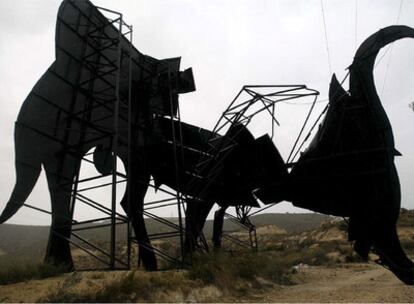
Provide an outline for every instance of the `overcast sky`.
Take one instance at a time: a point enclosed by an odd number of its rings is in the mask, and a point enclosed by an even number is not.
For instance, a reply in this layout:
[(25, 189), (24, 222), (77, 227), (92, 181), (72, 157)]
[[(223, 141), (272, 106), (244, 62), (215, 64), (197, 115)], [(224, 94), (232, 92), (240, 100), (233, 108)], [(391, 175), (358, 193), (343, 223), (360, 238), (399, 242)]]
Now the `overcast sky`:
[[(304, 84), (321, 92), (320, 100), (325, 100), (332, 72), (336, 73), (341, 80), (345, 76), (347, 67), (351, 64), (357, 46), (368, 36), (381, 28), (397, 23), (414, 27), (414, 1), (380, 0), (323, 0), (329, 52), (328, 56), (320, 0), (211, 0), (205, 1), (183, 0), (95, 0), (94, 4), (122, 12), (127, 23), (134, 25), (134, 45), (142, 52), (156, 58), (182, 57), (182, 69), (193, 67), (197, 91), (181, 96), (181, 112), (183, 121), (211, 129), (223, 111), (244, 84)], [(0, 113), (0, 159), (1, 163), (0, 180), (0, 209), (5, 206), (14, 185), (14, 149), (13, 136), (14, 122), (23, 101), (35, 83), (54, 60), (54, 32), (59, 0), (0, 0), (0, 102), (2, 106)], [(402, 187), (402, 207), (414, 208), (413, 166), (414, 162), (414, 113), (407, 105), (414, 100), (414, 41), (406, 39), (398, 42), (385, 53), (374, 74), (378, 92), (393, 126), (397, 149), (404, 155), (396, 160)], [(309, 105), (282, 105), (275, 113), (282, 126), (276, 130), (275, 143), (285, 157), (291, 147)], [(45, 178), (43, 173), (27, 203), (50, 210), (50, 204)], [(9, 223), (45, 224), (50, 221), (49, 216), (22, 209)], [(251, 127), (256, 137), (270, 130), (270, 125), (261, 121)], [(300, 211), (286, 202), (269, 210), (273, 212)], [(84, 218), (90, 215), (89, 210), (78, 208), (77, 215)], [(316, 109), (315, 117), (325, 104), (321, 101)], [(168, 216), (176, 214), (172, 208), (162, 214)]]

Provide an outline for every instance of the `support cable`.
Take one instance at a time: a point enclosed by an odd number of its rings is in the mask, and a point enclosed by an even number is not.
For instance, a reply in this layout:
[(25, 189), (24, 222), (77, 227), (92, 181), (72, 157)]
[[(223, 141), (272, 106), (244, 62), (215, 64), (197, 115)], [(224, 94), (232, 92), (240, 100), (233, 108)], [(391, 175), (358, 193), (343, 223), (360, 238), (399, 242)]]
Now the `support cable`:
[(322, 12), (323, 22), (325, 38), (326, 47), (328, 60), (329, 71), (329, 75), (332, 75), (331, 61), (330, 56), (329, 46), (328, 39), (327, 29), (326, 25), (325, 14), (324, 9), (323, 0), (320, 1), (321, 5), (321, 8)]
[[(385, 86), (388, 74), (388, 72), (392, 56), (392, 54), (394, 43), (392, 43), (390, 47), (390, 54), (387, 61), (385, 73), (383, 82), (381, 90), (381, 96), (383, 96), (383, 93)], [(399, 20), (401, 15), (403, 3), (403, 0), (400, 0), (400, 2), (397, 16), (396, 23), (395, 22), (396, 26), (399, 22)]]
[[(293, 153), (297, 144), (297, 141), (295, 144), (291, 151), (291, 152), (286, 163), (288, 164), (293, 162), (296, 158), (305, 143), (309, 138), (311, 134), (316, 126), (328, 109), (329, 107), (329, 102), (322, 111), (310, 129), (302, 142), (298, 147), (295, 154), (294, 155)], [(341, 82), (341, 87), (350, 74), (350, 72), (348, 72)], [(302, 131), (307, 123), (307, 119), (306, 119), (302, 128)], [(339, 89), (339, 88), (335, 91), (334, 95), (336, 95)], [(344, 95), (339, 98), (339, 100), (343, 98), (346, 95)], [(301, 133), (300, 133), (297, 140), (298, 142), (300, 135), (301, 137)], [(311, 108), (309, 112), (311, 112), (313, 108)], [(310, 116), (310, 113), (307, 115)], [(291, 157), (292, 155), (293, 154), (293, 157)]]
[(288, 157), (287, 162), (288, 164), (291, 160), (291, 158), (297, 146), (299, 140), (302, 135), (303, 132), (312, 113), (317, 99), (317, 97), (316, 95), (309, 111), (303, 124), (296, 140)]
[(354, 31), (355, 29), (354, 36), (354, 47), (355, 51), (357, 50), (358, 32), (358, 0), (355, 0), (355, 20)]

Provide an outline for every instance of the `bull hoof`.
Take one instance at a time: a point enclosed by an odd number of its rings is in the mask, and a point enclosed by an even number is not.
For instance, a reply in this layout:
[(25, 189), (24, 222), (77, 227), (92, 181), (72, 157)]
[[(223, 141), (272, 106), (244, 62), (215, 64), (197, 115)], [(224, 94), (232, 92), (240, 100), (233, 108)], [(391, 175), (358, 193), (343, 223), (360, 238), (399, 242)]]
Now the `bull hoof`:
[(64, 273), (73, 272), (75, 269), (71, 255), (66, 255), (63, 254), (59, 255), (46, 255), (45, 260), (44, 258), (44, 263), (47, 264), (51, 265), (57, 268), (60, 272)]
[(142, 263), (146, 271), (157, 271), (158, 269), (158, 265), (155, 254), (151, 246), (150, 249), (142, 248), (141, 249), (141, 254), (139, 258), (139, 265), (141, 261)]
[(66, 263), (62, 264), (56, 265), (60, 269), (62, 270), (62, 273), (67, 273), (76, 271), (75, 270), (75, 268), (73, 264), (71, 263)]
[(144, 264), (145, 271), (151, 272), (158, 271), (158, 268), (156, 264), (155, 265), (153, 264)]
[(407, 256), (403, 250), (398, 239), (397, 235), (392, 235), (390, 238), (384, 237), (384, 239), (374, 243), (374, 250), (378, 255), (380, 259), (379, 259), (378, 263), (382, 265), (391, 271), (403, 282), (408, 285), (414, 285), (414, 264)]
[(75, 271), (75, 268), (72, 262), (65, 262), (59, 261), (59, 262), (54, 259), (45, 259), (44, 263), (50, 265), (51, 265), (57, 269), (59, 273), (60, 272), (63, 273), (67, 273)]
[(371, 248), (372, 244), (372, 242), (365, 240), (356, 240), (354, 244), (354, 249), (357, 254), (365, 261), (369, 260), (368, 259), (369, 252)]
[(376, 252), (380, 258), (377, 262), (379, 264), (390, 270), (394, 275), (404, 283), (408, 285), (414, 285), (414, 263), (411, 262), (386, 253), (381, 248), (375, 247)]

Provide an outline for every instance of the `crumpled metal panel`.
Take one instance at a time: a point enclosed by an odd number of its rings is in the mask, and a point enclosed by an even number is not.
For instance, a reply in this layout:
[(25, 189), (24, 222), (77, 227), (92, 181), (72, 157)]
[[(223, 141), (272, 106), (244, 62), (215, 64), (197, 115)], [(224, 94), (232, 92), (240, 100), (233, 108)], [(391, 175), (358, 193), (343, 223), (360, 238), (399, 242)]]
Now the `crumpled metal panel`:
[[(204, 201), (213, 201), (223, 205), (242, 205), (259, 206), (252, 193), (263, 185), (273, 181), (275, 176), (279, 177), (278, 172), (282, 171), (281, 175), (286, 176), (287, 172), (282, 159), (268, 135), (255, 139), (244, 125), (233, 125), (224, 136), (220, 136), (207, 130), (188, 124), (175, 122), (175, 128), (177, 132), (177, 143), (182, 142), (182, 146), (177, 146), (178, 155), (177, 163), (178, 167), (180, 191)], [(175, 160), (173, 151), (171, 119), (163, 118), (157, 119), (161, 131), (158, 144), (154, 144), (151, 150), (151, 171), (157, 185), (164, 184), (176, 189), (175, 168)], [(200, 162), (208, 159), (215, 156), (215, 161), (202, 170), (198, 170)], [(182, 140), (179, 136), (179, 128), (181, 128)]]

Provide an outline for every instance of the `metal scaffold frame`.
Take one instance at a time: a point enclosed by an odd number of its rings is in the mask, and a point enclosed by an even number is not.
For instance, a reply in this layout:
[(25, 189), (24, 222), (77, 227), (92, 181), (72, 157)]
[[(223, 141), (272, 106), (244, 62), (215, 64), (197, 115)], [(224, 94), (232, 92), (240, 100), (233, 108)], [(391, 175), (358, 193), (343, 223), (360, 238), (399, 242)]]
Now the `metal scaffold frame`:
[[(145, 202), (143, 208), (142, 215), (148, 219), (153, 220), (170, 229), (170, 231), (150, 234), (148, 236), (150, 241), (164, 239), (179, 238), (180, 252), (179, 256), (172, 255), (161, 248), (157, 248), (150, 244), (141, 242), (140, 245), (153, 250), (156, 256), (166, 261), (171, 265), (181, 269), (184, 265), (184, 255), (185, 257), (184, 246), (185, 228), (183, 222), (183, 215), (186, 211), (185, 205), (186, 201), (184, 196), (180, 191), (180, 181), (178, 175), (178, 158), (183, 158), (183, 147), (181, 131), (180, 127), (176, 130), (175, 122), (178, 122), (179, 127), (181, 123), (179, 103), (177, 105), (177, 114), (174, 116), (171, 83), (171, 72), (169, 64), (166, 70), (168, 74), (169, 91), (170, 115), (163, 115), (157, 114), (158, 117), (165, 117), (171, 121), (172, 135), (172, 143), (174, 156), (175, 176), (176, 189), (169, 189), (162, 185), (156, 186), (153, 177), (149, 183), (143, 183), (151, 188), (169, 197)], [(156, 214), (156, 211), (172, 206), (177, 206), (178, 223), (160, 216)], [(132, 238), (131, 242), (137, 242), (136, 238)]]
[[(117, 186), (128, 181), (118, 170), (116, 155), (120, 149), (128, 149), (128, 160), (130, 159), (131, 117), (131, 88), (132, 32), (132, 27), (125, 23), (121, 13), (99, 7), (95, 7), (103, 15), (112, 15), (103, 26), (95, 26), (84, 35), (88, 46), (93, 46), (93, 52), (83, 55), (84, 63), (92, 73), (90, 78), (79, 83), (78, 90), (90, 96), (88, 108), (79, 113), (74, 113), (72, 118), (77, 119), (80, 115), (85, 122), (85, 130), (88, 123), (95, 124), (88, 120), (92, 111), (109, 103), (113, 103), (113, 109), (109, 108), (112, 112), (112, 118), (104, 118), (113, 120), (113, 129), (106, 132), (100, 136), (107, 136), (112, 144), (112, 165), (111, 182), (103, 182), (93, 186), (79, 189), (80, 184), (94, 180), (99, 181), (107, 176), (100, 174), (83, 180), (79, 179), (80, 169), (72, 185), (71, 213), (74, 214), (76, 203), (83, 203), (105, 214), (105, 217), (72, 223), (71, 236), (98, 251), (109, 260), (104, 259), (74, 240), (69, 240), (71, 244), (83, 250), (103, 263), (111, 270), (120, 268), (129, 269), (131, 264), (130, 243), (131, 228), (128, 218), (117, 212)], [(110, 245), (109, 252), (75, 233), (79, 230), (95, 229), (105, 227), (110, 227)], [(121, 224), (127, 224), (127, 260), (117, 257), (116, 246), (116, 227)], [(111, 196), (110, 208), (88, 197), (88, 192), (98, 188), (110, 188)], [(126, 59), (128, 63), (128, 79), (126, 80), (128, 88), (128, 96), (121, 96), (120, 86), (125, 84), (121, 83), (121, 63)], [(128, 127), (128, 143), (121, 143), (119, 139), (119, 119), (127, 120)], [(98, 92), (91, 92), (97, 79), (106, 85)], [(117, 53), (116, 60), (111, 60), (105, 56), (104, 51), (109, 49)], [(108, 36), (104, 30), (115, 26), (117, 37)], [(129, 53), (124, 53), (121, 43), (123, 39), (129, 42)], [(127, 117), (121, 117), (120, 106), (127, 108)], [(93, 153), (89, 153), (82, 160), (82, 162), (92, 163), (87, 157)], [(81, 136), (77, 146), (82, 147), (85, 143)], [(66, 147), (66, 152), (70, 151), (72, 147)], [(105, 78), (115, 79), (115, 83)], [(69, 2), (76, 8), (76, 4)], [(94, 24), (91, 19), (89, 24)]]
[[(213, 130), (214, 135), (227, 129), (236, 124), (241, 124), (246, 127), (251, 122), (254, 117), (263, 112), (268, 113), (271, 119), (271, 138), (274, 137), (275, 124), (280, 125), (275, 116), (275, 110), (276, 104), (299, 99), (306, 97), (313, 97), (313, 101), (303, 126), (293, 147), (291, 154), (297, 147), (297, 143), (303, 132), (305, 126), (315, 106), (319, 92), (308, 88), (304, 85), (245, 85), (239, 92), (222, 115), (216, 124)], [(250, 220), (250, 216), (268, 208), (266, 207), (260, 209), (252, 214), (250, 214), (252, 208), (247, 206), (236, 206), (236, 216), (230, 214), (224, 211), (228, 208), (226, 206), (219, 212), (215, 215), (226, 219), (240, 227), (248, 233), (248, 241), (242, 240), (232, 235), (227, 231), (222, 231), (221, 235), (217, 236), (220, 245), (222, 237), (242, 247), (249, 248), (255, 251), (258, 250), (257, 238), (255, 225)], [(219, 170), (220, 163), (224, 159), (223, 155), (230, 153), (232, 148), (238, 144), (233, 140), (237, 136), (237, 132), (230, 137), (228, 141), (221, 141), (219, 148), (213, 147), (201, 161), (198, 165), (200, 173), (210, 166), (209, 174), (214, 178), (215, 172)], [(243, 93), (247, 94), (247, 99), (243, 97)], [(218, 139), (212, 138), (211, 142)]]
[[(81, 71), (75, 81), (69, 83), (73, 90), (72, 104), (66, 120), (66, 128), (61, 155), (62, 166), (66, 158), (79, 158), (81, 162), (73, 181), (61, 176), (71, 194), (70, 209), (70, 237), (66, 237), (53, 232), (100, 262), (108, 269), (131, 269), (132, 243), (138, 242), (132, 232), (131, 219), (117, 211), (117, 187), (128, 182), (128, 176), (119, 170), (116, 157), (119, 152), (127, 152), (128, 167), (126, 171), (131, 172), (133, 130), (131, 130), (132, 120), (132, 55), (134, 51), (132, 43), (132, 27), (125, 23), (121, 13), (99, 7), (92, 7), (100, 13), (99, 24), (78, 7), (74, 0), (69, 3), (88, 24), (82, 24), (80, 16), (76, 23), (68, 23), (63, 20), (58, 20), (83, 42), (81, 59), (73, 57), (70, 52), (60, 45), (55, 46), (87, 71), (86, 77)], [(149, 241), (178, 237), (180, 247), (179, 254), (173, 255), (165, 250), (155, 247), (148, 242), (139, 241), (140, 246), (154, 251), (155, 255), (178, 267), (184, 267), (185, 249), (184, 239), (188, 235), (183, 220), (188, 202), (204, 203), (198, 199), (219, 174), (219, 167), (224, 158), (237, 144), (235, 140), (237, 133), (223, 137), (215, 136), (238, 123), (246, 127), (255, 116), (261, 113), (269, 113), (272, 124), (272, 138), (274, 134), (274, 124), (279, 124), (275, 117), (275, 107), (276, 103), (309, 96), (317, 96), (319, 92), (308, 89), (303, 85), (244, 86), (230, 104), (213, 129), (209, 144), (210, 150), (203, 154), (195, 166), (195, 171), (206, 177), (207, 183), (197, 190), (199, 195), (188, 195), (182, 192), (179, 173), (179, 161), (184, 159), (184, 147), (179, 103), (174, 104), (172, 80), (173, 74), (169, 61), (162, 70), (153, 71), (145, 78), (140, 80), (148, 86), (152, 86), (152, 78), (164, 73), (167, 77), (166, 82), (168, 87), (169, 113), (153, 114), (149, 119), (165, 118), (171, 121), (171, 138), (167, 140), (172, 144), (175, 174), (175, 190), (167, 189), (163, 186), (156, 185), (154, 179), (142, 183), (170, 197), (144, 202), (142, 211), (138, 211), (143, 218), (154, 220), (168, 228), (170, 231), (148, 234)], [(91, 142), (105, 137), (112, 145), (105, 150), (111, 153), (111, 173), (101, 173), (85, 178), (80, 178), (81, 164), (94, 164), (94, 150), (82, 155), (83, 147)], [(248, 241), (240, 240), (225, 232), (220, 236), (234, 242), (238, 245), (256, 250), (258, 246), (255, 227), (249, 219), (250, 207), (236, 205), (236, 217), (224, 211), (223, 217), (236, 224), (249, 234)], [(82, 231), (106, 227), (110, 229), (109, 249), (103, 248), (78, 233)], [(75, 207), (80, 204), (84, 204), (104, 214), (104, 216), (79, 221), (72, 218), (75, 214)], [(117, 226), (126, 224), (126, 252), (118, 253)], [(89, 194), (98, 189), (110, 189), (110, 207), (95, 199)], [(159, 216), (156, 211), (170, 206), (177, 206), (178, 222)], [(209, 246), (202, 232), (195, 241), (195, 250), (209, 251)], [(111, 114), (91, 121), (93, 110), (103, 108)], [(70, 134), (75, 123), (81, 126), (77, 142), (70, 141)], [(112, 127), (108, 129), (101, 129), (97, 123), (103, 120), (112, 120)], [(128, 125), (127, 138), (120, 139), (120, 123)], [(84, 107), (81, 111), (73, 105), (79, 96), (83, 97)], [(127, 208), (131, 211), (131, 187), (127, 187)], [(50, 212), (25, 203), (26, 207), (49, 214)], [(147, 120), (136, 126), (145, 132)], [(110, 59), (107, 55), (108, 50), (117, 54)], [(94, 134), (93, 138), (85, 139), (92, 129)], [(242, 93), (247, 93), (248, 99), (242, 99)], [(99, 91), (96, 91), (95, 82), (99, 82)], [(81, 27), (84, 35), (78, 34)], [(260, 89), (271, 92), (260, 93)], [(63, 83), (70, 81), (62, 78)], [(187, 187), (192, 187), (193, 180)], [(121, 85), (125, 89), (121, 93)]]
[(249, 214), (251, 207), (243, 206), (236, 206), (236, 216), (228, 213), (224, 213), (224, 218), (230, 222), (234, 224), (248, 234), (248, 240), (244, 240), (236, 237), (231, 234), (232, 231), (227, 231), (223, 230), (221, 236), (222, 238), (227, 240), (243, 248), (249, 248), (254, 251), (258, 251), (258, 243), (257, 239), (256, 228), (254, 224), (250, 221)]
[[(69, 49), (57, 44), (56, 48), (82, 67), (87, 71), (87, 80), (80, 71), (75, 84), (62, 77), (58, 78), (73, 87), (72, 111), (68, 112), (66, 134), (62, 142), (61, 163), (67, 158), (81, 159), (74, 181), (62, 175), (63, 186), (70, 191), (70, 212), (72, 217), (70, 221), (70, 237), (66, 237), (55, 231), (51, 232), (100, 262), (109, 270), (122, 269), (131, 269), (132, 243), (138, 243), (132, 231), (130, 219), (117, 211), (117, 187), (128, 182), (128, 176), (118, 170), (117, 157), (119, 151), (127, 151), (128, 159), (128, 171), (131, 172), (132, 134), (131, 126), (132, 118), (132, 65), (134, 48), (132, 44), (133, 27), (124, 22), (122, 13), (96, 6), (91, 3), (91, 14), (87, 14), (73, 1), (67, 2), (79, 15), (75, 23), (69, 23), (61, 18), (57, 20), (67, 28), (83, 43), (81, 59), (74, 57)], [(176, 257), (163, 250), (141, 242), (141, 246), (151, 248), (157, 256), (179, 267), (184, 265), (184, 236), (183, 213), (185, 213), (185, 201), (180, 191), (178, 174), (176, 180), (176, 191), (155, 186), (153, 180), (144, 184), (170, 196), (170, 198), (145, 202), (142, 214), (146, 219), (151, 219), (174, 230), (170, 232), (149, 234), (150, 240), (180, 237), (180, 256)], [(172, 70), (169, 63), (160, 71), (153, 71), (141, 81), (151, 86), (152, 77), (156, 77), (160, 74), (167, 73), (170, 114), (157, 114), (149, 119), (164, 117), (171, 120), (173, 149), (176, 169), (178, 165), (177, 159), (183, 157), (181, 127), (176, 128), (175, 123), (181, 124), (179, 104), (174, 114), (172, 79)], [(111, 174), (98, 174), (81, 179), (80, 175), (82, 164), (94, 164), (92, 157), (95, 152), (81, 153), (83, 147), (91, 141), (106, 138), (113, 144), (105, 150), (111, 150)], [(110, 231), (109, 250), (100, 246), (82, 236), (77, 232), (108, 227)], [(80, 204), (87, 205), (105, 216), (80, 221), (73, 219), (75, 207)], [(155, 211), (170, 206), (177, 205), (178, 224), (157, 215)], [(117, 229), (118, 225), (127, 225), (126, 234), (126, 254), (117, 252)], [(109, 207), (91, 197), (90, 193), (97, 189), (108, 189), (111, 198)], [(112, 114), (91, 122), (91, 112), (102, 107)], [(119, 126), (121, 121), (128, 124), (127, 140), (121, 140), (119, 136)], [(73, 109), (78, 96), (86, 97), (85, 108), (81, 111)], [(99, 121), (112, 119), (112, 128), (103, 130), (96, 125)], [(53, 212), (28, 204), (23, 204), (27, 208), (50, 215)], [(80, 134), (77, 143), (69, 142), (69, 135), (72, 131)], [(128, 210), (131, 210), (131, 188), (127, 189)], [(108, 58), (106, 51), (117, 52), (116, 61)], [(99, 92), (93, 91), (95, 80), (100, 82)], [(127, 97), (120, 92), (120, 86), (127, 86)], [(91, 128), (96, 138), (85, 140), (86, 134), (91, 133)], [(80, 131), (71, 128), (74, 123), (82, 125)], [(136, 128), (146, 129), (145, 121)], [(92, 13), (98, 11), (98, 23)], [(125, 79), (125, 61), (127, 65), (127, 79)], [(84, 36), (79, 34), (80, 29), (85, 32)], [(82, 186), (89, 183), (95, 183), (91, 186)], [(82, 23), (81, 18), (88, 21)], [(121, 67), (124, 74), (122, 80)], [(110, 182), (104, 179), (110, 177)], [(107, 28), (112, 35), (108, 35)], [(83, 270), (94, 270), (89, 268)]]
[[(95, 258), (108, 265), (109, 269), (131, 268), (131, 258), (132, 244), (137, 242), (133, 235), (129, 219), (116, 211), (117, 185), (127, 182), (128, 177), (117, 170), (117, 159), (113, 156), (112, 163), (112, 183), (106, 183), (85, 189), (77, 189), (80, 182), (77, 177), (73, 183), (72, 210), (74, 210), (76, 201), (86, 204), (111, 216), (81, 222), (77, 222), (72, 225), (92, 224), (87, 227), (82, 227), (83, 230), (109, 226), (111, 230), (110, 249), (109, 253), (74, 233), (77, 229), (72, 229), (72, 236), (85, 243), (109, 258), (109, 263), (105, 262), (91, 251), (70, 239), (71, 244), (82, 249)], [(132, 119), (131, 108), (131, 76), (132, 32), (132, 26), (127, 25), (123, 20), (122, 14), (100, 7), (96, 7), (100, 12), (112, 14), (116, 17), (108, 20), (107, 27), (115, 26), (118, 30), (118, 42), (107, 36), (109, 44), (104, 47), (118, 47), (118, 67), (108, 73), (117, 72), (114, 96), (114, 111), (113, 115), (114, 127), (112, 138), (112, 153), (116, 156), (119, 149), (128, 149), (128, 166), (131, 162), (131, 136), (132, 132), (130, 128)], [(150, 244), (139, 244), (151, 248), (157, 256), (181, 267), (183, 266), (184, 246), (184, 230), (182, 220), (182, 212), (186, 212), (179, 188), (179, 181), (177, 176), (177, 185), (175, 193), (157, 186), (157, 190), (171, 196), (168, 200), (163, 199), (144, 203), (142, 214), (145, 218), (154, 220), (161, 224), (176, 230), (175, 232), (157, 233), (149, 235), (150, 240), (161, 239), (180, 236), (181, 253), (180, 258), (172, 256), (165, 251)], [(122, 39), (127, 39), (130, 49), (127, 55), (129, 63), (128, 94), (127, 100), (120, 95), (120, 65), (124, 59), (120, 43)], [(80, 193), (88, 190), (92, 190), (101, 187), (111, 187), (111, 205), (110, 209)], [(175, 130), (172, 94), (170, 64), (164, 70), (157, 73), (168, 72), (169, 100), (171, 113), (164, 116), (171, 120), (173, 135), (174, 159), (180, 158), (177, 147), (182, 145), (177, 144), (176, 133), (180, 134), (181, 130)], [(126, 261), (121, 260), (117, 255), (116, 248), (116, 227), (121, 224), (127, 224), (127, 254)], [(127, 107), (128, 143), (119, 142), (118, 135), (119, 119), (125, 119), (120, 114), (119, 108), (121, 104)], [(154, 211), (172, 205), (176, 205), (178, 209), (178, 224), (156, 215)], [(110, 223), (95, 225), (96, 222), (104, 221), (110, 219)], [(131, 203), (130, 193), (127, 193), (128, 199), (128, 210)], [(179, 106), (176, 120), (180, 123)], [(147, 186), (156, 188), (151, 181)], [(123, 28), (127, 28), (127, 32), (123, 34)], [(103, 177), (99, 174), (96, 179)], [(104, 26), (100, 29), (104, 32)], [(91, 160), (83, 159), (87, 162)], [(103, 36), (98, 37), (102, 40)]]
[[(82, 158), (74, 181), (60, 174), (59, 179), (65, 183), (61, 186), (70, 189), (71, 237), (67, 238), (54, 231), (52, 233), (67, 240), (70, 244), (82, 250), (105, 265), (109, 270), (120, 269), (129, 269), (131, 264), (130, 248), (131, 228), (127, 217), (116, 211), (116, 204), (117, 186), (127, 181), (126, 176), (118, 171), (116, 155), (120, 149), (127, 150), (130, 160), (131, 120), (131, 82), (132, 38), (133, 28), (124, 22), (122, 14), (105, 8), (92, 6), (101, 14), (99, 21), (105, 20), (103, 24), (99, 24), (78, 7), (74, 1), (67, 1), (78, 14), (77, 23), (69, 23), (62, 19), (57, 20), (83, 42), (81, 59), (75, 57), (64, 46), (56, 44), (56, 48), (85, 69), (87, 73), (80, 72), (74, 82), (61, 77), (53, 71), (48, 70), (73, 89), (71, 112), (65, 111), (68, 115), (66, 132), (62, 143), (61, 160), (61, 167), (66, 158)], [(80, 168), (83, 163), (94, 163), (89, 159), (93, 152), (82, 154), (82, 148), (91, 141), (106, 138), (113, 144), (110, 148), (112, 152), (112, 169), (110, 174), (98, 174), (89, 178), (80, 179)], [(102, 228), (110, 226), (110, 240), (109, 251), (95, 244), (78, 234), (79, 231)], [(81, 221), (73, 219), (75, 207), (79, 203), (84, 204), (106, 215), (105, 216)], [(116, 251), (116, 229), (117, 225), (127, 225), (127, 257), (123, 260)], [(99, 120), (112, 120), (112, 128), (108, 130), (103, 130), (96, 125), (97, 121), (91, 121), (91, 112), (99, 108), (103, 108), (112, 114)], [(87, 193), (98, 188), (110, 188), (111, 197), (110, 208), (91, 198)], [(128, 127), (128, 142), (120, 142), (119, 137), (119, 120), (127, 121)], [(84, 110), (76, 111), (74, 104), (80, 94), (85, 100)], [(127, 61), (128, 71), (128, 78), (121, 81), (121, 65), (123, 61)], [(69, 135), (72, 131), (79, 132), (79, 141), (75, 144), (69, 141)], [(28, 204), (23, 204), (28, 208), (51, 215), (51, 212)], [(120, 92), (120, 85), (128, 85), (128, 96), (122, 96)], [(116, 52), (116, 59), (112, 60), (104, 54), (108, 51)], [(90, 128), (97, 137), (86, 141), (86, 134), (91, 133)], [(95, 81), (100, 81), (100, 88), (99, 92), (93, 91)], [(82, 126), (80, 131), (72, 129), (72, 124), (76, 122)], [(122, 49), (121, 43), (126, 41), (129, 46), (128, 52)], [(120, 115), (120, 106), (127, 110), (127, 117)], [(110, 37), (105, 30), (111, 28), (116, 36)], [(95, 182), (93, 186), (80, 188), (84, 183)], [(81, 24), (81, 18), (88, 20), (87, 24)], [(111, 182), (102, 181), (106, 177), (111, 177)], [(85, 35), (78, 34), (81, 28), (85, 31)], [(48, 101), (43, 96), (36, 96), (43, 100)], [(90, 248), (97, 251), (100, 255), (93, 252)], [(110, 14), (112, 18), (104, 17)]]

